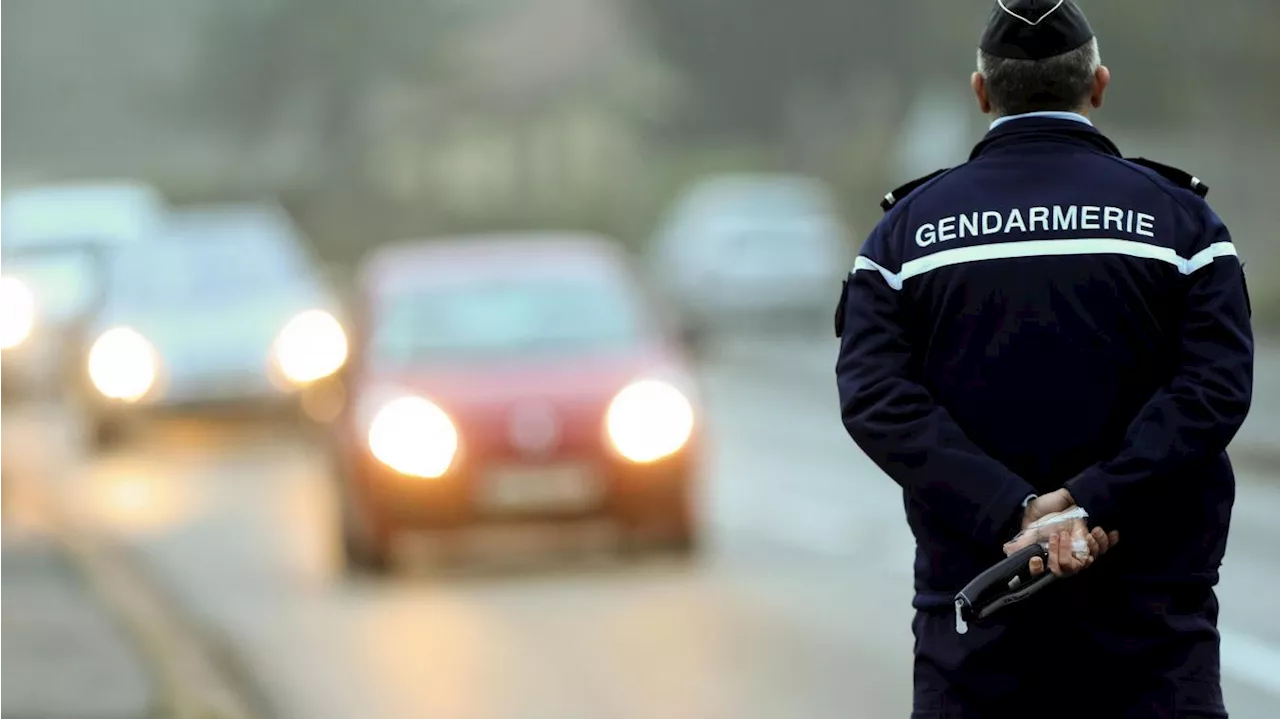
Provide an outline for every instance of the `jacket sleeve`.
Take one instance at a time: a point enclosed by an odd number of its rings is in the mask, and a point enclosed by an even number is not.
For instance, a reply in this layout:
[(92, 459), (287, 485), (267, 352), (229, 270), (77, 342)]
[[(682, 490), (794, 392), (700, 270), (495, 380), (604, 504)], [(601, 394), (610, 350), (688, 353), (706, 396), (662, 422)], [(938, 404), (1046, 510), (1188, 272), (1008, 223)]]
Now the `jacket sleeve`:
[(1089, 468), (1065, 484), (1078, 505), (1090, 513), (1091, 521), (1108, 529), (1122, 526), (1125, 513), (1136, 506), (1145, 492), (1160, 486), (1161, 477), (1189, 464), (1220, 456), (1243, 423), (1251, 405), (1254, 353), (1249, 300), (1242, 267), (1225, 225), (1206, 205), (1206, 242), (1184, 267), (1189, 283), (1182, 310), (1180, 354), (1176, 372), (1168, 383), (1152, 396), (1128, 428), (1121, 450), (1113, 458)]
[(843, 319), (836, 321), (842, 335), (836, 370), (843, 423), (851, 437), (873, 461), (941, 523), (987, 547), (1008, 541), (1019, 528), (1023, 503), (1034, 491), (1028, 482), (986, 454), (967, 437), (945, 408), (939, 405), (912, 372), (913, 347), (904, 327), (902, 282), (877, 250), (884, 245), (884, 223), (871, 234), (847, 280), (841, 300)]

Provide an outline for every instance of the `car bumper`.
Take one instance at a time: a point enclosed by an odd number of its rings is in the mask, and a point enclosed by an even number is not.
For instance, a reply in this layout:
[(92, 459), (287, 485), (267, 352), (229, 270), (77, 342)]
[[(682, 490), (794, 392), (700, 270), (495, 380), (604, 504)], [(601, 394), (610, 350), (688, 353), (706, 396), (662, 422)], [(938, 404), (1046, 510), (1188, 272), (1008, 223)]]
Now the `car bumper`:
[(583, 458), (518, 466), (516, 471), (527, 472), (529, 481), (538, 481), (539, 470), (550, 472), (572, 467), (588, 476), (593, 490), (578, 501), (543, 505), (495, 501), (491, 490), (500, 470), (513, 466), (484, 462), (463, 463), (436, 480), (402, 476), (363, 451), (345, 461), (345, 480), (367, 509), (403, 528), (442, 529), (479, 524), (537, 522), (608, 517), (636, 524), (659, 524), (690, 521), (698, 464), (693, 446), (684, 451), (650, 464), (633, 464), (619, 458)]
[(107, 399), (91, 388), (88, 389), (94, 414), (103, 421), (125, 421), (134, 418), (158, 418), (188, 416), (205, 416), (234, 418), (241, 415), (281, 414), (286, 415), (296, 412), (302, 393), (276, 387), (264, 378), (228, 376), (197, 382), (183, 382), (163, 381), (151, 394), (136, 402), (124, 402)]
[(224, 408), (287, 405), (295, 403), (296, 397), (294, 393), (271, 389), (251, 388), (242, 388), (232, 391), (195, 391), (163, 396), (152, 401), (130, 405), (140, 409), (147, 409), (158, 412), (177, 411), (197, 411), (203, 408), (213, 409)]

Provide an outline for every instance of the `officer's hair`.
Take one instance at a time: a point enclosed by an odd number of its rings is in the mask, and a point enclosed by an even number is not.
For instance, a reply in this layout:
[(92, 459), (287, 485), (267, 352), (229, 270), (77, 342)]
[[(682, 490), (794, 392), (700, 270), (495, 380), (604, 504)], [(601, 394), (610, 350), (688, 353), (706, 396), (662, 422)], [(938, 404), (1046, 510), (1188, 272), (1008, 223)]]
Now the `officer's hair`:
[(1098, 43), (1095, 37), (1087, 44), (1075, 50), (1038, 61), (999, 58), (978, 50), (978, 72), (984, 77), (989, 101), (995, 114), (999, 116), (1013, 115), (1039, 111), (1077, 111), (1087, 107), (1092, 90), (1094, 76), (1101, 63)]

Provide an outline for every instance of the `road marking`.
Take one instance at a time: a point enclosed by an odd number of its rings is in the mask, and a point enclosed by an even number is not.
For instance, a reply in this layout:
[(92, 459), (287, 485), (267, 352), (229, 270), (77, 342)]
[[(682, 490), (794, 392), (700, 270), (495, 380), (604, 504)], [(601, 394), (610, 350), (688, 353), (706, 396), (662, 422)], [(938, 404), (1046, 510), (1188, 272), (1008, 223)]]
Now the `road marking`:
[(1252, 635), (1224, 627), (1220, 627), (1221, 644), (1220, 655), (1222, 675), (1247, 683), (1276, 696), (1280, 696), (1280, 647), (1272, 645)]

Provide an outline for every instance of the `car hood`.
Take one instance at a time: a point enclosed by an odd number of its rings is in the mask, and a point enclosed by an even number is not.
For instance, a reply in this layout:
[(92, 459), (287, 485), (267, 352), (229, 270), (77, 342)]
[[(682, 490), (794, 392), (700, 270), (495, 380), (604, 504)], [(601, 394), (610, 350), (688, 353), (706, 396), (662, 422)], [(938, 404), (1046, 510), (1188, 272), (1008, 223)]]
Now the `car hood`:
[(358, 433), (364, 430), (384, 403), (403, 393), (415, 393), (434, 401), (451, 417), (469, 452), (490, 458), (523, 456), (514, 429), (528, 411), (548, 419), (558, 428), (560, 452), (587, 455), (600, 451), (604, 419), (611, 401), (628, 383), (645, 378), (665, 379), (679, 386), (696, 408), (698, 403), (690, 376), (669, 352), (656, 349), (605, 357), (583, 357), (534, 362), (528, 361), (478, 367), (437, 368), (412, 372), (381, 373), (360, 382), (353, 397), (355, 401), (347, 420)]
[(264, 361), (281, 329), (300, 312), (317, 306), (309, 297), (299, 294), (279, 294), (249, 298), (216, 306), (155, 308), (144, 311), (113, 311), (103, 318), (102, 329), (117, 325), (126, 325), (141, 333), (155, 348), (165, 363), (175, 368)]
[(377, 372), (363, 377), (358, 392), (362, 394), (384, 394), (402, 391), (422, 394), (448, 409), (482, 408), (534, 401), (567, 404), (607, 402), (630, 382), (647, 378), (664, 379), (692, 393), (690, 376), (674, 353), (659, 346), (635, 351), (608, 355), (515, 360), (477, 365), (444, 366)]

